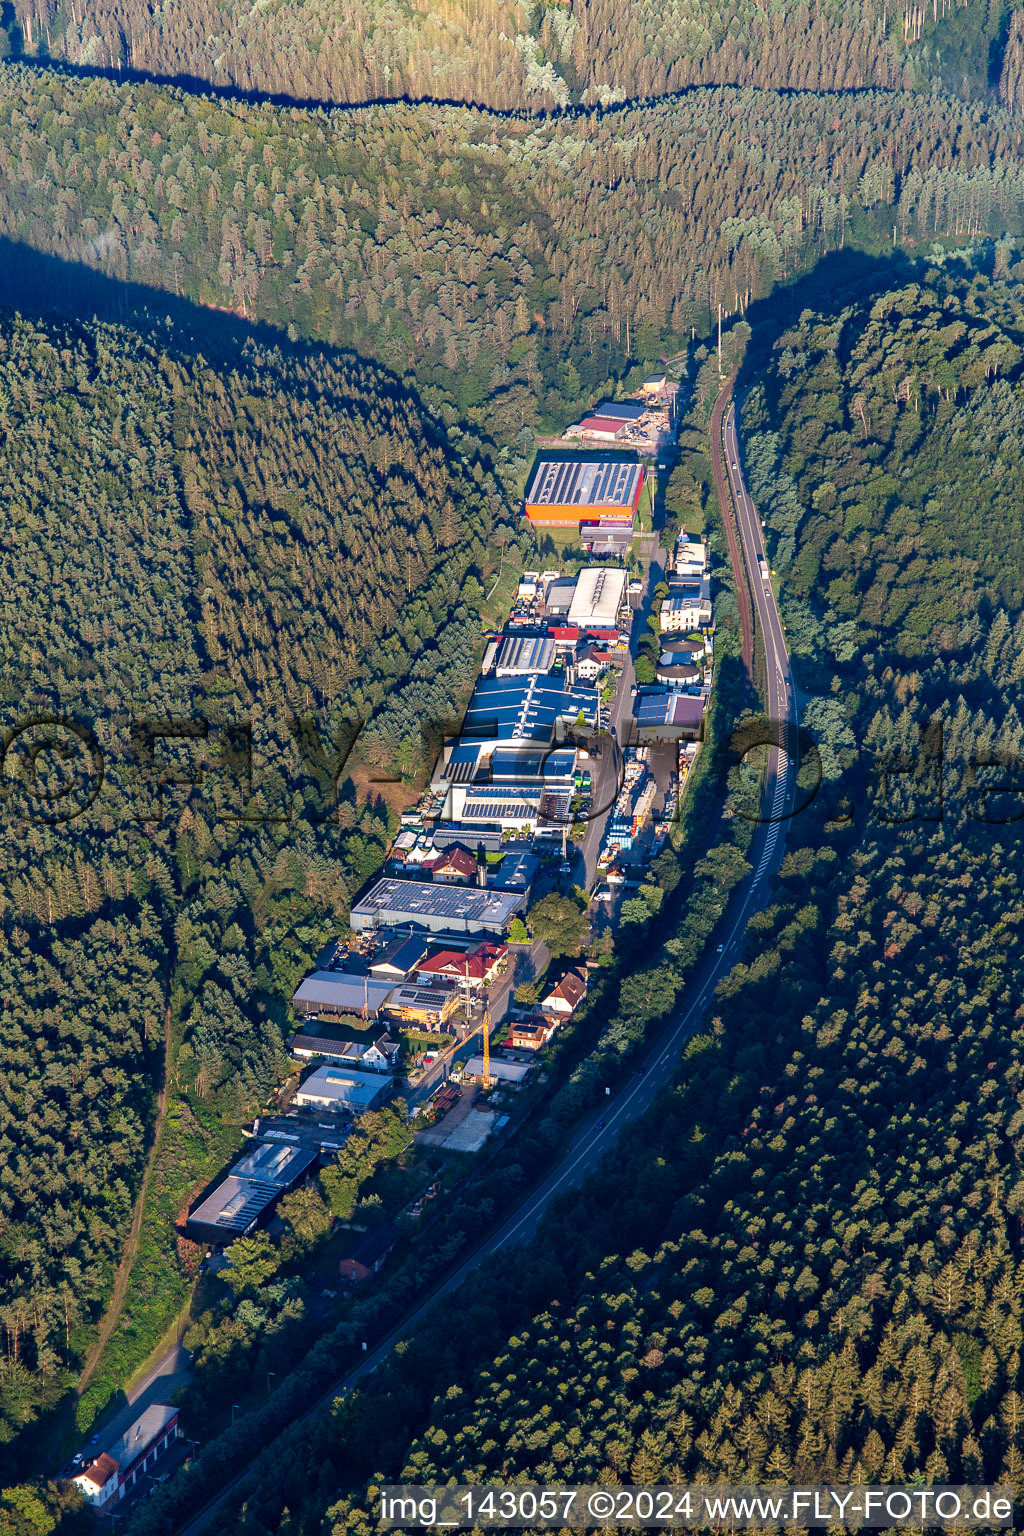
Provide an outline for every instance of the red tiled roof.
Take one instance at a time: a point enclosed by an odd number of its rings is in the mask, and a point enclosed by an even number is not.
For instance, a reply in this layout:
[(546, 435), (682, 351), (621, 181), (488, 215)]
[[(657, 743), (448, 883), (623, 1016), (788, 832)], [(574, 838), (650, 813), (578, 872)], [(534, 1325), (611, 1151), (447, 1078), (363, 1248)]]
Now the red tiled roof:
[(78, 1476), (88, 1481), (98, 1488), (104, 1487), (111, 1477), (116, 1475), (119, 1470), (119, 1463), (106, 1452), (102, 1452), (88, 1467), (84, 1468)]
[(568, 1003), (573, 1008), (585, 997), (587, 989), (585, 982), (571, 970), (561, 980), (547, 995), (544, 1001), (546, 1002), (553, 998), (559, 999)]
[(469, 952), (443, 950), (423, 961), (417, 968), (418, 972), (458, 979), (482, 980), (507, 950), (507, 946), (490, 943), (482, 943)]

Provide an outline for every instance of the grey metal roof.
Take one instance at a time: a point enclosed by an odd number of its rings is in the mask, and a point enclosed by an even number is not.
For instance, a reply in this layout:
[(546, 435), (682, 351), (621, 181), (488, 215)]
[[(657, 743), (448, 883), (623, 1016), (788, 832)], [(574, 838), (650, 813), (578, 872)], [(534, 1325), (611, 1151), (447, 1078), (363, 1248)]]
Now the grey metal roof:
[(296, 990), (291, 1002), (296, 1006), (323, 1005), (358, 1014), (365, 1008), (374, 1012), (382, 1007), (394, 984), (390, 981), (379, 981), (374, 978), (319, 970), (305, 979)]
[(188, 1217), (188, 1222), (220, 1229), (225, 1234), (224, 1241), (230, 1241), (233, 1237), (246, 1234), (257, 1221), (262, 1213), (281, 1194), (281, 1185), (265, 1179), (243, 1178), (230, 1173)]
[(266, 1142), (261, 1141), (256, 1143), (232, 1168), (231, 1172), (235, 1177), (259, 1179), (276, 1185), (285, 1186), (297, 1179), (316, 1159), (316, 1152), (307, 1148), (272, 1141)]

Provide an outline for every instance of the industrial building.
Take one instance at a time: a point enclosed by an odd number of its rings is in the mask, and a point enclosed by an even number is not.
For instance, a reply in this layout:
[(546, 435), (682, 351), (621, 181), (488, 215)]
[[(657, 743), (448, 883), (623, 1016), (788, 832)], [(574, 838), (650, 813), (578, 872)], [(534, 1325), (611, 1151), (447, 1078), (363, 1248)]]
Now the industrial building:
[(393, 1080), (381, 1074), (354, 1069), (346, 1065), (328, 1064), (317, 1069), (301, 1085), (294, 1095), (294, 1104), (300, 1107), (360, 1113), (377, 1107), (389, 1097), (393, 1090)]
[(378, 1016), (395, 984), (393, 979), (379, 979), (329, 971), (318, 971), (303, 980), (292, 997), (292, 1006), (306, 1017), (335, 1017), (350, 1015), (373, 1020)]
[(623, 420), (605, 416), (593, 415), (585, 418), (580, 422), (566, 431), (565, 436), (582, 438), (605, 442), (612, 442), (620, 440), (626, 435), (627, 423)]
[(385, 946), (371, 961), (368, 967), (371, 977), (378, 981), (389, 981), (393, 984), (403, 981), (413, 972), (426, 953), (427, 944), (421, 935), (398, 936)]
[(568, 624), (583, 630), (596, 628), (617, 629), (618, 615), (625, 602), (627, 576), (625, 570), (610, 566), (586, 566), (579, 572), (568, 616)]
[(643, 743), (656, 743), (698, 739), (702, 736), (703, 721), (707, 700), (705, 696), (667, 692), (647, 694), (636, 700), (635, 710), (639, 740)]
[(276, 1141), (261, 1141), (235, 1164), (231, 1171), (200, 1203), (188, 1216), (185, 1226), (186, 1235), (195, 1242), (216, 1245), (229, 1244), (237, 1238), (249, 1235), (270, 1213), (278, 1198), (297, 1184), (319, 1157), (315, 1148)]
[(541, 457), (525, 497), (525, 514), (531, 522), (548, 526), (578, 526), (580, 522), (616, 516), (631, 520), (638, 508), (643, 484), (643, 470), (639, 463), (628, 459), (583, 460)]
[(581, 546), (584, 551), (594, 555), (602, 555), (623, 558), (628, 551), (633, 540), (635, 528), (634, 523), (612, 519), (601, 519), (596, 522), (581, 524), (580, 534)]
[(511, 677), (550, 672), (555, 656), (554, 642), (546, 637), (505, 637), (496, 655), (493, 670), (497, 677)]
[(561, 679), (541, 674), (533, 674), (525, 678), (505, 677), (481, 678), (474, 689), (462, 723), (461, 741), (483, 746), (489, 743), (540, 742), (547, 744), (554, 739), (557, 722), (574, 723), (582, 712), (586, 724), (594, 724), (599, 700), (593, 690), (567, 689)]
[(525, 908), (525, 896), (520, 893), (485, 888), (452, 886), (398, 879), (384, 878), (377, 881), (366, 895), (351, 908), (350, 925), (358, 932), (407, 924), (428, 932), (504, 935), (513, 918)]
[(594, 408), (593, 415), (598, 417), (615, 419), (624, 422), (635, 424), (645, 415), (649, 408), (645, 402), (633, 400), (616, 402), (607, 400), (601, 402)]

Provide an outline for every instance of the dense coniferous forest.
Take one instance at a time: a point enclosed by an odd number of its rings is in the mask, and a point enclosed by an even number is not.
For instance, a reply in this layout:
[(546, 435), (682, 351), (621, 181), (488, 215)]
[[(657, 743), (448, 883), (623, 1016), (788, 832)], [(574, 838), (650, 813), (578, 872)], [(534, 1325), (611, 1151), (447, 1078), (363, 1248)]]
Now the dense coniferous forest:
[[(354, 347), (443, 396), (447, 416), (510, 445), (530, 421), (560, 422), (624, 371), (628, 357), (651, 361), (706, 328), (720, 301), (731, 314), (848, 239), (925, 247), (937, 239), (1022, 229), (1021, 121), (1010, 111), (906, 92), (823, 95), (709, 88), (653, 107), (537, 123), (461, 108), (398, 105), (322, 113), (214, 101), (151, 85), (72, 80), (23, 65), (0, 65), (0, 233), (83, 267), (284, 328), (294, 336)], [(52, 301), (75, 306), (73, 268)]]
[[(377, 707), (400, 690), (404, 733), (451, 710), (476, 660), (480, 622), (462, 598), (479, 593), (495, 494), (486, 474), (457, 458), (411, 397), (380, 369), (346, 355), (287, 355), (252, 343), (228, 368), (175, 352), (165, 339), (109, 325), (50, 324), (7, 313), (0, 320), (1, 470), (7, 527), (2, 580), (4, 728), (40, 721), (16, 737), (5, 758), (6, 804), (20, 819), (3, 845), (4, 1025), (0, 1037), (5, 1162), (0, 1310), (0, 1434), (8, 1443), (66, 1388), (110, 1284), (154, 1125), (156, 1089), (167, 1073), (171, 1138), (162, 1173), (184, 1162), (185, 1188), (224, 1148), (218, 1125), (240, 1125), (280, 1078), (285, 1000), (294, 981), (381, 857), (390, 821), (379, 792), (342, 777), (334, 806), (331, 762), (352, 721), (368, 720), (369, 765), (418, 761), (419, 739), (401, 742)], [(137, 1308), (178, 1305), (186, 1276), (156, 1266)], [(252, 722), (252, 774), (241, 770), (230, 728)], [(323, 765), (290, 723), (308, 718), (323, 735)], [(67, 729), (52, 733), (59, 716), (96, 735), (91, 748)]]
[[(95, 1371), (78, 1428), (124, 1383), (187, 1298), (199, 1259), (175, 1224), (281, 1074), (290, 988), (379, 863), (396, 815), (374, 777), (412, 776), (423, 760), (420, 730), (456, 711), (481, 649), (481, 612), (534, 442), (629, 374), (705, 336), (718, 307), (755, 321), (743, 406), (749, 478), (762, 507), (809, 726), (821, 742), (823, 786), (794, 828), (780, 883), (670, 1093), (572, 1209), (556, 1212), (522, 1270), (492, 1273), (461, 1328), (426, 1337), (275, 1466), (241, 1523), (246, 1531), (364, 1529), (365, 1484), (379, 1474), (786, 1478), (993, 1478), (1021, 1483), (1019, 927), (1024, 920), (1009, 796), (986, 790), (1021, 746), (1024, 406), (1023, 14), (993, 0), (949, 0), (907, 15), (882, 3), (712, 7), (602, 1), (413, 5), (329, 4), (15, 0), (0, 16), (0, 232), (5, 280), (23, 256), (50, 257), (47, 295), (0, 312), (1, 650), (4, 727), (35, 721), (4, 753), (5, 797), (17, 820), (0, 853), (0, 941), (6, 960), (0, 1059), (0, 1455), (7, 1480), (52, 1463), (53, 1427), (86, 1359)], [(553, 1095), (539, 1148), (548, 1150), (675, 1000), (746, 864), (737, 826), (690, 871), (670, 856), (626, 906), (612, 1006), (595, 1011), (591, 1052)], [(275, 1276), (196, 1329), (200, 1369), (185, 1412), (230, 1412), (235, 1384), (275, 1329), (283, 1372), (314, 1335)], [(855, 247), (881, 254), (871, 294), (814, 302), (764, 354), (778, 286)], [(148, 1217), (116, 1334), (89, 1358), (144, 1178)], [(0, 1522), (33, 1536), (60, 1513), (54, 1490), (0, 1495)], [(292, 1206), (292, 1245), (324, 1215), (308, 1201)], [(719, 608), (721, 656), (731, 659), (729, 592)], [(276, 93), (323, 108), (246, 100), (229, 92)], [(488, 1189), (452, 1243), (496, 1208)]]
[(1016, 799), (989, 789), (986, 763), (1019, 771), (1022, 729), (1017, 707), (1024, 651), (1020, 478), (1024, 461), (1024, 380), (1020, 253), (1003, 248), (994, 277), (953, 258), (869, 299), (805, 314), (779, 339), (745, 406), (751, 473), (760, 491), (808, 718), (822, 744), (822, 788), (794, 825), (774, 900), (752, 923), (743, 957), (721, 984), (706, 1034), (693, 1043), (675, 1084), (579, 1196), (566, 1200), (515, 1265), (496, 1264), (459, 1307), (457, 1330), (441, 1317), (319, 1428), (278, 1447), (236, 1527), (250, 1536), (280, 1530), (368, 1532), (376, 1527), (365, 1483), (455, 1481), (998, 1481), (1022, 1485), (1020, 1224), (1024, 1187), (1019, 1134), (1024, 1068), (1019, 983), (1024, 912)]
[(945, 0), (912, 20), (883, 0), (814, 0), (768, 6), (748, 0), (726, 7), (690, 0), (632, 0), (627, 8), (607, 0), (451, 0), (447, 4), (360, 0), (342, 10), (322, 0), (272, 0), (252, 7), (246, 0), (171, 0), (156, 12), (131, 0), (15, 0), (9, 8), (8, 49), (26, 57), (203, 82), (219, 87), (334, 104), (399, 97), (459, 100), (501, 109), (545, 110), (661, 95), (695, 85), (726, 84), (820, 91), (927, 86), (935, 79), (965, 95), (985, 94), (990, 84), (990, 48), (1003, 38), (1009, 5), (988, 0)]

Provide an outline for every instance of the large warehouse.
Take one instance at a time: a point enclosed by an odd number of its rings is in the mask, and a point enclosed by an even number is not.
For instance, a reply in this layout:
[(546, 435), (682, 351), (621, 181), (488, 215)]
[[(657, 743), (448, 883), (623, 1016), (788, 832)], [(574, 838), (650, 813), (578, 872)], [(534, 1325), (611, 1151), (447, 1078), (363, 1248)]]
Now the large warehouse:
[(525, 514), (531, 522), (552, 526), (578, 526), (580, 522), (618, 516), (629, 521), (638, 508), (643, 484), (643, 469), (639, 463), (628, 459), (561, 459), (541, 457), (525, 497)]
[(626, 573), (622, 568), (610, 567), (585, 567), (580, 570), (568, 617), (569, 624), (584, 630), (594, 628), (617, 628), (618, 614), (625, 601)]
[(504, 935), (513, 918), (525, 909), (526, 896), (516, 892), (384, 878), (377, 881), (364, 898), (351, 908), (350, 925), (358, 932), (381, 927), (410, 925), (426, 931), (455, 933)]

